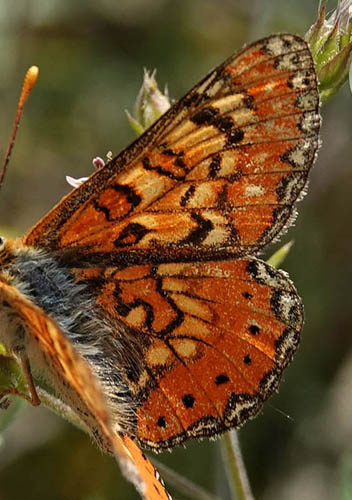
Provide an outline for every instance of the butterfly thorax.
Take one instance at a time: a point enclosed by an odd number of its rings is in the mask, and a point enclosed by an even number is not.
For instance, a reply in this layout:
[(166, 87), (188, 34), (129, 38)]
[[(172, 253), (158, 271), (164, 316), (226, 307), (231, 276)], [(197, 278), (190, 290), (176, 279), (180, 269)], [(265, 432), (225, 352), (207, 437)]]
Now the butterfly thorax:
[[(45, 251), (26, 246), (19, 241), (4, 241), (0, 253), (0, 279), (13, 286), (38, 307), (56, 323), (64, 334), (72, 343), (77, 352), (87, 360), (111, 402), (112, 416), (117, 430), (128, 431), (131, 435), (135, 426), (135, 409), (128, 386), (124, 380), (123, 371), (117, 354), (118, 348), (116, 337), (119, 325), (111, 323), (102, 317), (91, 290), (84, 283), (78, 283), (72, 271), (53, 255)], [(23, 352), (27, 353), (35, 377), (44, 381), (56, 395), (66, 403), (72, 405), (60, 388), (60, 384), (55, 374), (48, 370), (48, 360), (43, 359), (32, 338), (26, 334), (26, 324), (14, 312), (8, 304), (0, 302), (0, 340), (8, 352), (18, 358)]]

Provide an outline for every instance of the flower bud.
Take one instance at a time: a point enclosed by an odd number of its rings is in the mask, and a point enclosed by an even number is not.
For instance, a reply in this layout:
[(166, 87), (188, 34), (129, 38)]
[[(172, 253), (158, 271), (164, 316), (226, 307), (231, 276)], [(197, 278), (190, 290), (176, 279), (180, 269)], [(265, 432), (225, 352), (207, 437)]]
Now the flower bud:
[(150, 75), (146, 69), (144, 73), (143, 83), (136, 100), (134, 112), (134, 117), (127, 110), (126, 113), (130, 124), (137, 134), (140, 135), (146, 129), (152, 125), (160, 116), (168, 110), (170, 106), (170, 102), (167, 89), (165, 89), (164, 93), (159, 90), (155, 77), (155, 71)]
[(325, 6), (321, 8), (318, 18), (314, 25), (310, 28), (305, 37), (310, 46), (315, 63), (319, 82), (319, 89), (322, 102), (324, 102), (342, 86), (348, 78), (348, 74), (352, 59), (352, 0), (339, 0), (336, 8), (327, 18)]

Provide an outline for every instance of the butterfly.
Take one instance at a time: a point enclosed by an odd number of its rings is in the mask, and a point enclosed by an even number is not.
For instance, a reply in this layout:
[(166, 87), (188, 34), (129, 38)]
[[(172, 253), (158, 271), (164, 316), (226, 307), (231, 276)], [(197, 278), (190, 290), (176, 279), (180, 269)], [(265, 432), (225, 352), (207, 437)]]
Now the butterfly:
[(287, 274), (268, 265), (256, 255), (289, 227), (295, 217), (295, 202), (303, 196), (319, 144), (319, 97), (313, 60), (306, 42), (297, 36), (286, 34), (270, 36), (249, 45), (219, 65), (172, 107), (138, 139), (77, 188), (70, 192), (20, 240), (0, 240), (0, 341), (22, 366), (28, 382), (28, 395), (13, 387), (1, 394), (19, 394), (37, 405), (41, 400), (37, 380), (41, 378), (62, 403), (76, 415), (104, 451), (115, 453), (126, 476), (134, 482), (143, 497), (149, 500), (165, 499), (169, 497), (154, 467), (138, 445), (158, 451), (171, 448), (190, 438), (211, 437), (240, 426), (260, 411), (265, 400), (277, 389), (283, 372), (297, 348), (303, 324), (303, 304)]

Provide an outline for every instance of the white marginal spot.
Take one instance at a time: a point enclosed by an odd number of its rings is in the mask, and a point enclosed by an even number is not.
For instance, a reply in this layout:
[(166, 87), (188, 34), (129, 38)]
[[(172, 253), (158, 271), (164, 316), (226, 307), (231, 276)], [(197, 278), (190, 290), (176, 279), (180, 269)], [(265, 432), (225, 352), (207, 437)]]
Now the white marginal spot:
[(294, 74), (294, 75), (290, 80), (290, 84), (291, 84), (294, 90), (303, 90), (313, 86), (315, 87), (314, 74), (315, 73), (305, 70), (296, 71), (298, 72)]
[(270, 394), (271, 394), (276, 387), (278, 382), (278, 377), (276, 373), (275, 372), (271, 372), (269, 377), (266, 378), (265, 382), (266, 383), (262, 385), (262, 389), (263, 389), (265, 395)]
[(294, 329), (288, 329), (285, 331), (290, 333), (288, 334), (287, 332), (285, 335), (280, 347), (282, 348), (280, 349), (284, 352), (290, 351), (295, 344), (296, 344), (295, 339)]
[(276, 288), (284, 290), (291, 290), (291, 286), (287, 273), (281, 270), (280, 271), (274, 270), (276, 271), (270, 274), (268, 273), (265, 263), (258, 260), (257, 259), (256, 264), (257, 272), (255, 278), (262, 281), (267, 285), (273, 288)]
[(276, 356), (278, 360), (282, 363), (286, 361), (289, 361), (292, 354), (297, 347), (298, 341), (298, 336), (295, 335), (295, 330), (291, 328), (288, 328), (283, 336), (280, 338), (279, 347), (276, 352)]
[(297, 326), (292, 322), (292, 312), (293, 308), (297, 309), (297, 303), (296, 296), (285, 292), (281, 291), (278, 302), (278, 309), (279, 315), (281, 320), (293, 327)]
[(275, 56), (289, 52), (298, 51), (304, 49), (307, 45), (303, 40), (296, 38), (291, 35), (275, 35), (266, 40), (265, 45), (268, 52), (273, 56)]
[[(188, 431), (190, 436), (199, 437), (208, 435), (208, 431), (214, 431), (214, 428), (216, 428), (215, 424), (212, 420), (208, 421), (207, 420), (203, 420), (203, 421), (196, 422), (192, 427), (191, 431)], [(210, 436), (212, 433), (214, 432), (210, 432)]]
[(300, 124), (301, 129), (304, 133), (311, 134), (319, 129), (321, 120), (319, 115), (313, 111), (311, 112), (305, 112), (302, 117)]
[[(302, 188), (305, 182), (305, 176), (302, 180), (302, 174), (296, 173), (297, 174), (292, 174), (286, 177), (284, 183), (280, 183), (281, 190), (280, 191), (280, 203), (290, 203), (296, 198), (297, 194), (297, 188)], [(303, 185), (301, 184), (303, 180)]]
[(318, 93), (316, 89), (311, 90), (303, 93), (299, 95), (296, 102), (296, 106), (301, 109), (306, 110), (312, 109), (316, 109), (319, 103)]
[(230, 413), (227, 417), (226, 419), (226, 423), (230, 423), (234, 421), (233, 420), (237, 421), (240, 426), (245, 421), (241, 415), (244, 410), (249, 411), (249, 413), (254, 412), (256, 412), (258, 408), (258, 403), (257, 399), (252, 398), (249, 400), (237, 401), (234, 408), (232, 408)]
[(281, 57), (278, 63), (278, 68), (284, 70), (291, 70), (302, 69), (308, 67), (312, 64), (311, 57), (308, 50), (301, 53), (287, 54)]
[(318, 139), (309, 138), (307, 140), (301, 141), (292, 149), (286, 153), (288, 161), (294, 169), (309, 169), (312, 164), (314, 160), (315, 153), (318, 146)]
[(265, 45), (267, 50), (271, 55), (276, 56), (274, 55), (279, 55), (285, 52), (284, 49), (284, 43), (281, 37), (272, 37), (267, 40)]
[(294, 168), (301, 168), (305, 166), (307, 160), (306, 157), (306, 151), (303, 147), (302, 148), (303, 144), (299, 144), (299, 147), (297, 147), (289, 152), (287, 156), (291, 164), (293, 164)]

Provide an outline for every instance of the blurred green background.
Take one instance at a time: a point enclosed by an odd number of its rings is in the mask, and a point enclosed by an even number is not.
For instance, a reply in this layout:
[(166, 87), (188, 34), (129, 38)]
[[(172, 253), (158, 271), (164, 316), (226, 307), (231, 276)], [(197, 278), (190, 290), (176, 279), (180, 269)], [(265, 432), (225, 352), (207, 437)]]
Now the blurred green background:
[[(64, 175), (78, 177), (91, 174), (91, 159), (110, 150), (115, 154), (135, 137), (123, 113), (126, 108), (131, 110), (141, 84), (143, 68), (158, 69), (157, 77), (162, 88), (167, 82), (172, 98), (179, 98), (210, 69), (244, 44), (271, 33), (285, 31), (304, 34), (317, 15), (318, 0), (250, 0), (245, 3), (234, 0), (45, 0), (0, 0), (0, 148), (4, 155), (14, 117), (16, 101), (24, 72), (32, 64), (40, 65), (40, 78), (27, 106), (4, 188), (0, 197), (0, 229), (8, 234), (20, 235), (41, 217), (69, 190)], [(323, 108), (322, 148), (312, 175), (308, 195), (299, 207), (299, 219), (282, 241), (296, 240), (285, 265), (303, 298), (306, 310), (306, 323), (300, 348), (291, 367), (286, 371), (280, 393), (271, 399), (260, 416), (245, 426), (240, 435), (251, 483), (257, 499), (320, 500), (352, 498), (352, 203), (352, 96), (347, 86)], [(24, 407), (4, 433), (0, 454), (0, 500), (131, 500), (139, 497), (122, 477), (113, 459), (102, 455), (85, 435), (44, 409)], [(159, 455), (159, 459), (180, 473), (216, 493), (224, 500), (229, 498), (218, 443), (205, 441)], [(169, 487), (177, 499), (186, 498)], [(269, 256), (277, 247), (277, 243), (268, 251)]]

